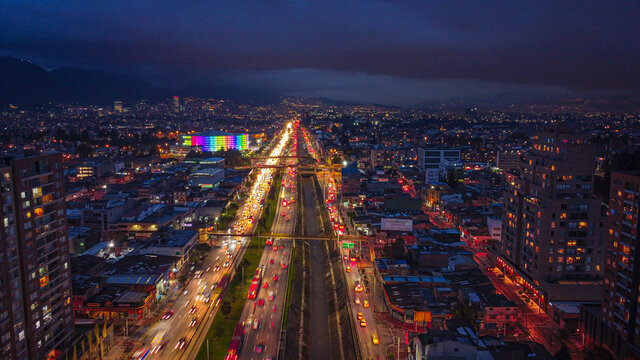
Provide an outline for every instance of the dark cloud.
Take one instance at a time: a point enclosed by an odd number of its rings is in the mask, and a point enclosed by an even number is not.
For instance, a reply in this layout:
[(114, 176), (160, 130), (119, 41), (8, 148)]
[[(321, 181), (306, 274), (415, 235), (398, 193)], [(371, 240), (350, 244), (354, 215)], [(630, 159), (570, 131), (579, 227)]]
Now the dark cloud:
[[(163, 83), (176, 83), (246, 78), (248, 74), (263, 79), (282, 74), (278, 87), (290, 88), (286, 92), (301, 94), (324, 74), (343, 86), (333, 90), (336, 94), (360, 90), (348, 85), (349, 80), (364, 79), (396, 94), (402, 83), (412, 88), (416, 83), (441, 86), (447, 94), (459, 86), (461, 99), (469, 96), (463, 92), (485, 85), (494, 90), (519, 91), (526, 95), (531, 89), (572, 91), (623, 90), (640, 88), (640, 22), (640, 5), (637, 1), (527, 2), (468, 1), (277, 1), (265, 2), (243, 1), (88, 1), (13, 0), (0, 3), (0, 52), (23, 56), (49, 66), (67, 65), (126, 72)], [(433, 91), (424, 91), (425, 99), (435, 99)], [(322, 85), (315, 85), (315, 91), (324, 91)], [(286, 87), (281, 81), (291, 81)]]

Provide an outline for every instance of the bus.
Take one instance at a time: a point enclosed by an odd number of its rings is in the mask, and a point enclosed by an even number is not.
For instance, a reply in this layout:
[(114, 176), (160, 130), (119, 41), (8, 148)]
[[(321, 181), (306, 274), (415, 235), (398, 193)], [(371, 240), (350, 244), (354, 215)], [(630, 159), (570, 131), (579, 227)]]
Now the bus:
[(255, 273), (251, 283), (250, 288), (248, 292), (247, 299), (256, 299), (258, 292), (260, 288), (262, 278), (261, 275), (261, 270), (258, 268)]
[(218, 306), (226, 289), (229, 280), (229, 276), (228, 275), (224, 275), (215, 287), (211, 296), (212, 305), (214, 306)]
[(239, 358), (239, 354), (242, 348), (243, 341), (244, 335), (244, 326), (242, 323), (238, 323), (234, 331), (233, 335), (225, 360), (236, 360)]

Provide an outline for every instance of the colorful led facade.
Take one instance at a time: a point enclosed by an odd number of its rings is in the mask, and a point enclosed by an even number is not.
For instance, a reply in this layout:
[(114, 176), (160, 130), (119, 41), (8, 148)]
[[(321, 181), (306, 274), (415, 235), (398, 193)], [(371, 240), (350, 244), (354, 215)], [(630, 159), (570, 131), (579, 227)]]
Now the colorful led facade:
[(203, 133), (191, 135), (181, 135), (181, 146), (198, 146), (204, 151), (214, 152), (223, 149), (231, 149), (244, 150), (248, 149), (249, 141), (249, 134), (242, 134), (236, 135), (221, 133)]

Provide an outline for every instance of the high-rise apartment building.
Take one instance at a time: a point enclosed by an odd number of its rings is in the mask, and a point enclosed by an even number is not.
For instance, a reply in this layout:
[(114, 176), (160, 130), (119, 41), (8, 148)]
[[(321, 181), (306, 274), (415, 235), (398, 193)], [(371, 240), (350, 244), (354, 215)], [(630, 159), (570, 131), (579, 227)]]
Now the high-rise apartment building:
[[(2, 164), (2, 191), (3, 225), (0, 269), (3, 273), (0, 301), (6, 307), (10, 304), (10, 312), (3, 316), (13, 317), (11, 326), (7, 332), (0, 319), (0, 325), (3, 359), (46, 359), (48, 355), (64, 349), (73, 338), (73, 319), (71, 299), (71, 282), (64, 191), (63, 168), (60, 154), (51, 153), (30, 157), (20, 155), (4, 156)], [(26, 344), (26, 353), (22, 351)]]
[(496, 161), (496, 165), (499, 169), (504, 170), (517, 170), (520, 165), (520, 157), (523, 151), (519, 150), (504, 150), (497, 153)]
[(639, 214), (640, 204), (640, 173), (613, 172), (611, 177), (610, 210), (608, 229), (606, 236), (607, 250), (605, 266), (601, 317), (608, 327), (616, 332), (629, 343), (637, 347), (640, 342), (640, 308), (637, 303), (640, 295), (640, 261), (636, 261), (640, 255), (639, 237), (640, 233), (640, 218)]
[(14, 203), (14, 194), (11, 168), (3, 165), (0, 169), (0, 205), (3, 215), (3, 220), (0, 226), (0, 348), (0, 357), (4, 359), (27, 359), (27, 353), (21, 277), (16, 218)]
[(534, 137), (533, 147), (526, 156), (522, 171), (507, 175), (507, 187), (503, 199), (502, 235), (499, 264), (512, 274), (532, 292), (538, 296), (537, 301), (541, 303), (550, 301), (545, 296), (545, 285), (578, 280), (597, 280), (601, 278), (604, 255), (603, 237), (605, 220), (600, 201), (593, 194), (595, 163), (595, 148), (586, 142), (586, 136), (556, 128), (548, 132), (543, 132)]

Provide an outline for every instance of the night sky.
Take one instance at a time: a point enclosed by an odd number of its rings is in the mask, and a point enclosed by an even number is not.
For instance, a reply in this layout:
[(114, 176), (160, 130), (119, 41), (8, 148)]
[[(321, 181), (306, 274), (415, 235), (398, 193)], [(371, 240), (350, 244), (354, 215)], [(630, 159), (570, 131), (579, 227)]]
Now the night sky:
[(180, 86), (199, 83), (222, 83), (264, 89), (281, 94), (400, 105), (420, 105), (432, 102), (466, 102), (621, 93), (640, 89), (640, 2), (636, 1), (401, 1), (200, 1), (128, 0), (88, 1), (5, 0), (0, 3), (0, 54), (26, 58), (47, 68), (68, 66), (127, 73), (164, 86)]

